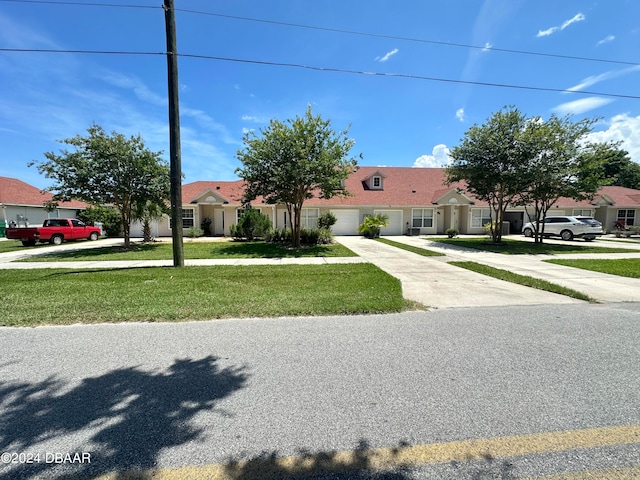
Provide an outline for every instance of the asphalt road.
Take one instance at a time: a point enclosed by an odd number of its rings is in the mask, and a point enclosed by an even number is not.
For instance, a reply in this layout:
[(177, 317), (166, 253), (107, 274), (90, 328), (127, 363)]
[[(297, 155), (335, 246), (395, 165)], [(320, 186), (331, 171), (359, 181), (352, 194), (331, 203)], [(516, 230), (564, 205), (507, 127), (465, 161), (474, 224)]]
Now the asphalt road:
[[(171, 324), (134, 324), (0, 329), (0, 453), (9, 452), (0, 457), (0, 480), (47, 477), (74, 472), (83, 477), (123, 478), (108, 472), (155, 470), (155, 478), (268, 478), (283, 478), (288, 471), (321, 473), (318, 478), (364, 478), (397, 479), (428, 478), (529, 478), (579, 471), (600, 472), (602, 478), (625, 478), (618, 473), (640, 475), (640, 304), (608, 304), (465, 308), (375, 316), (225, 320)], [(151, 478), (150, 474), (136, 474), (127, 478)]]

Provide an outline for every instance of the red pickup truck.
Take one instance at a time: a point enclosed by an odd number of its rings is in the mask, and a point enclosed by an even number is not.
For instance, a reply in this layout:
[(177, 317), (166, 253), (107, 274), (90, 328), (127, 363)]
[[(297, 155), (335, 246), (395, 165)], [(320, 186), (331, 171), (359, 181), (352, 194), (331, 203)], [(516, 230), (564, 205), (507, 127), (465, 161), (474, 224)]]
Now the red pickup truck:
[(100, 228), (86, 225), (81, 221), (77, 219), (65, 219), (55, 218), (53, 219), (46, 219), (41, 227), (10, 227), (6, 229), (6, 238), (22, 241), (23, 246), (33, 246), (38, 242), (48, 242), (54, 245), (60, 245), (64, 241), (86, 239), (94, 241), (98, 239), (101, 233)]

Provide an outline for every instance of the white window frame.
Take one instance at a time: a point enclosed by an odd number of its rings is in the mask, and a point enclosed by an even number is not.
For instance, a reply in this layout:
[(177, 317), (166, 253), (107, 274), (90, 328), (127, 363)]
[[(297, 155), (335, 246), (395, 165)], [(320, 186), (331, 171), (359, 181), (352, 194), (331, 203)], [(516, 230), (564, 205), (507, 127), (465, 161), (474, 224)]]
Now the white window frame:
[(381, 176), (377, 175), (376, 175), (372, 177), (371, 182), (371, 188), (374, 189), (382, 189), (383, 187), (383, 180)]
[[(618, 209), (617, 212), (617, 220), (624, 220), (624, 225), (627, 226), (634, 226), (635, 224), (635, 213), (636, 213), (635, 209)], [(629, 215), (629, 212), (632, 212), (632, 215)], [(629, 223), (629, 219), (631, 219), (631, 223)], [(624, 214), (620, 213), (624, 211)]]
[(573, 209), (573, 216), (582, 216), (593, 217), (593, 210), (591, 209)]
[(412, 210), (411, 219), (412, 217), (411, 224), (412, 228), (432, 228), (434, 223), (434, 217), (435, 213), (433, 208), (413, 208)]
[(300, 222), (301, 228), (317, 228), (318, 226), (319, 208), (302, 208)]
[[(195, 226), (195, 209), (187, 208), (189, 209), (182, 208), (181, 210), (182, 228), (185, 229), (191, 228)], [(169, 216), (169, 228), (172, 229), (172, 220)]]
[(470, 208), (470, 228), (483, 228), (486, 223), (491, 223), (491, 208)]

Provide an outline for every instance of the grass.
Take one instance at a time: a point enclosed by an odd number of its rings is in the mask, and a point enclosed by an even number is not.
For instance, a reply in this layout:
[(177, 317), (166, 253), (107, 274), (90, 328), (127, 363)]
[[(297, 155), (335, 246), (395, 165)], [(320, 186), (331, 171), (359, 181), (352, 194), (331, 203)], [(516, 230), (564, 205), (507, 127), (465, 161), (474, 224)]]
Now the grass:
[(0, 289), (3, 293), (3, 303), (6, 307), (0, 319), (0, 325), (15, 326), (55, 325), (80, 323), (199, 320), (222, 318), (350, 314), (396, 312), (415, 307), (414, 303), (404, 300), (400, 282), (371, 264), (337, 264), (333, 265), (288, 265), (188, 267), (178, 269), (161, 267), (102, 270), (46, 269), (5, 271), (0, 277)]
[[(260, 241), (248, 242), (190, 242), (188, 240), (184, 242), (184, 259), (222, 259), (245, 258), (280, 258), (303, 257), (343, 257), (356, 256), (353, 252), (340, 244), (318, 245), (294, 249), (278, 244), (272, 244)], [(31, 257), (22, 261), (99, 261), (122, 260), (169, 260), (173, 258), (172, 243), (131, 243), (131, 249), (127, 250), (122, 246), (115, 246), (54, 253)]]
[(634, 250), (626, 248), (606, 247), (597, 246), (586, 242), (583, 244), (568, 244), (542, 243), (537, 244), (527, 241), (515, 240), (503, 238), (501, 245), (493, 245), (491, 241), (484, 238), (469, 238), (435, 239), (429, 239), (435, 242), (456, 246), (463, 247), (496, 253), (520, 255), (525, 254), (555, 254), (578, 253), (617, 253), (640, 252), (640, 250)]
[(594, 299), (582, 293), (544, 280), (535, 278), (528, 276), (513, 273), (509, 271), (492, 267), (474, 262), (449, 262), (450, 264), (476, 272), (485, 275), (502, 280), (550, 292), (555, 293), (590, 302), (595, 303)]
[(408, 251), (424, 256), (444, 256), (444, 254), (426, 249), (409, 245), (403, 243), (397, 242), (383, 238), (377, 238), (376, 241)]
[(603, 273), (633, 278), (640, 278), (640, 258), (634, 258), (632, 259), (568, 259), (570, 260), (563, 259), (545, 260), (546, 262)]

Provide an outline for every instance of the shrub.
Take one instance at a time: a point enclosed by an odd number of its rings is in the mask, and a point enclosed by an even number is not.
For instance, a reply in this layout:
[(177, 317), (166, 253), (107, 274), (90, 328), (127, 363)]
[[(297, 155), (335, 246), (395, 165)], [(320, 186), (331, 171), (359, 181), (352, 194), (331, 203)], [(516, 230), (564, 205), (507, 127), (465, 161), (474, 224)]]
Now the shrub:
[(203, 231), (205, 236), (211, 236), (212, 234), (211, 230), (212, 220), (210, 217), (206, 217), (202, 220), (201, 224), (201, 228)]
[(378, 215), (365, 217), (363, 224), (358, 227), (358, 231), (363, 234), (367, 238), (378, 238), (380, 235), (381, 228), (385, 227), (389, 224), (389, 219), (388, 215), (384, 214), (380, 214)]
[(290, 243), (292, 240), (292, 233), (290, 229), (273, 229), (265, 235), (264, 240), (271, 243)]
[(93, 225), (97, 222), (102, 223), (103, 227), (107, 234), (107, 236), (116, 237), (121, 234), (121, 219), (119, 213), (114, 208), (103, 206), (89, 206), (83, 211), (79, 211), (76, 217), (88, 225)]
[(331, 228), (337, 221), (337, 217), (330, 211), (328, 211), (322, 215), (318, 216), (318, 228), (323, 229), (331, 230)]
[(204, 235), (204, 231), (202, 229), (194, 227), (190, 227), (186, 232), (186, 235), (191, 238), (193, 238), (200, 237)]
[(272, 227), (271, 220), (266, 215), (262, 214), (256, 209), (249, 208), (242, 213), (236, 225), (232, 225), (230, 228), (231, 235), (236, 239), (241, 239), (252, 240), (256, 238), (263, 238), (268, 235)]
[(455, 228), (451, 227), (453, 228), (448, 228), (445, 232), (448, 237), (449, 238), (453, 238), (459, 235), (459, 230), (456, 228)]

